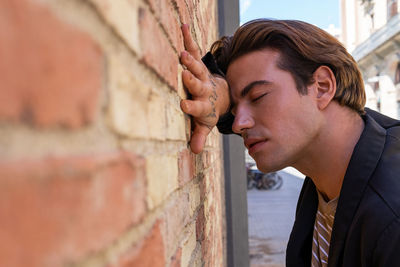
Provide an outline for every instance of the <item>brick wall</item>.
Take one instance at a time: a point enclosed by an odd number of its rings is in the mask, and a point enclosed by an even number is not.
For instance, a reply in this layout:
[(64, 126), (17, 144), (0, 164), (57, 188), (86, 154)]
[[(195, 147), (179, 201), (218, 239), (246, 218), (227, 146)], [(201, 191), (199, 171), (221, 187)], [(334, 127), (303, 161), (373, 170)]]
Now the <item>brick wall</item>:
[(188, 22), (203, 54), (217, 36), (217, 0), (0, 0), (0, 266), (14, 267), (101, 266), (145, 267), (170, 266), (225, 266), (225, 234), (220, 136), (215, 130), (208, 139), (205, 151), (199, 155), (192, 154), (187, 145), (190, 135), (190, 120), (179, 108), (180, 99), (187, 97), (180, 78), (182, 68), (178, 56), (183, 47), (180, 25)]

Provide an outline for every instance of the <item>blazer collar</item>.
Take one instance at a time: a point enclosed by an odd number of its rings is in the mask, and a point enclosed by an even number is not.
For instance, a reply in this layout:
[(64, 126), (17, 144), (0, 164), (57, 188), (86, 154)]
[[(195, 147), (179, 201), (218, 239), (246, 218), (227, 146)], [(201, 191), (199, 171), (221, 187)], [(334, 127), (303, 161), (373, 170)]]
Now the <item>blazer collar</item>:
[(340, 266), (342, 260), (344, 245), (348, 232), (350, 226), (358, 206), (365, 190), (368, 182), (375, 169), (382, 154), (386, 137), (386, 130), (381, 127), (372, 117), (367, 114), (363, 118), (365, 123), (365, 127), (355, 147), (346, 172), (340, 194), (331, 237), (331, 244), (329, 254), (328, 267)]

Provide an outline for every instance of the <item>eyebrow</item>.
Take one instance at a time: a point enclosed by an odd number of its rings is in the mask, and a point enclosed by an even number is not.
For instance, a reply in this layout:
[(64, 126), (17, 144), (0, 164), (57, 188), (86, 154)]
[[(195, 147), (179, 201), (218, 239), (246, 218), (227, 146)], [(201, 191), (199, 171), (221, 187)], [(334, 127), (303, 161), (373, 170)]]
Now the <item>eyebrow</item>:
[(271, 84), (271, 82), (266, 80), (257, 80), (252, 82), (247, 85), (241, 90), (240, 95), (242, 98), (246, 96), (254, 87), (258, 85)]

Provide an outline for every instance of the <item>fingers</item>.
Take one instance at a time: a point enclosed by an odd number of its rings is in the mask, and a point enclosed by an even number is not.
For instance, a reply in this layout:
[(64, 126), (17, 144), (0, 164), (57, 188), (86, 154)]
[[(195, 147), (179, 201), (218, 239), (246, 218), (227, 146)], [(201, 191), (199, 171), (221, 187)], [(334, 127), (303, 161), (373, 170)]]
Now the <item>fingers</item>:
[(201, 56), (198, 48), (196, 44), (191, 36), (189, 28), (190, 27), (186, 24), (185, 24), (181, 26), (184, 41), (184, 45), (186, 49), (196, 60), (200, 60), (201, 58)]
[(194, 41), (190, 33), (189, 26), (185, 24), (181, 27), (186, 51), (183, 51), (181, 55), (181, 62), (188, 69), (183, 71), (182, 76), (183, 82), (185, 86), (189, 91), (198, 100), (181, 100), (181, 107), (184, 112), (193, 116), (195, 123), (195, 128), (191, 138), (190, 145), (192, 152), (198, 154), (203, 150), (206, 140), (207, 135), (209, 134), (213, 126), (206, 126), (209, 125), (215, 125), (215, 116), (210, 118), (209, 114), (213, 112), (213, 108), (208, 100), (207, 96), (203, 97), (208, 101), (202, 101), (200, 100), (206, 90), (205, 84), (210, 82), (209, 79), (209, 72), (202, 62), (200, 51), (197, 45)]
[(211, 130), (206, 126), (200, 125), (196, 125), (196, 126), (191, 138), (190, 145), (192, 152), (196, 154), (201, 153), (204, 148), (204, 147), (206, 140), (207, 135), (209, 134)]
[(181, 104), (181, 109), (187, 114), (191, 115), (195, 117), (202, 117), (206, 116), (212, 112), (212, 107), (206, 102), (195, 100), (182, 100), (180, 106)]
[(186, 51), (183, 51), (181, 54), (181, 62), (186, 66), (189, 71), (199, 79), (203, 81), (205, 81), (207, 78), (207, 74), (208, 72), (205, 67), (201, 60), (197, 60), (190, 55), (191, 54)]
[(184, 70), (182, 74), (182, 78), (184, 85), (193, 96), (198, 97), (202, 96), (204, 93), (204, 87), (202, 82), (193, 75), (190, 71)]

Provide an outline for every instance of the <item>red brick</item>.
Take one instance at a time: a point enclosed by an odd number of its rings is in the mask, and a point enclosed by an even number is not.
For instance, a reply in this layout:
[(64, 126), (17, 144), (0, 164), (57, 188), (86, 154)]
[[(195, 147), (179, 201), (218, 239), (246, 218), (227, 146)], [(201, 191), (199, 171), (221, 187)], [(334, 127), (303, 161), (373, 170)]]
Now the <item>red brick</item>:
[(208, 195), (209, 194), (215, 194), (214, 191), (215, 183), (217, 182), (215, 176), (215, 175), (212, 169), (209, 169), (203, 173), (203, 176), (201, 180), (200, 181), (200, 189), (201, 199), (203, 202), (204, 197)]
[(117, 264), (113, 265), (113, 267), (165, 267), (165, 259), (164, 244), (162, 234), (160, 228), (160, 222), (157, 222), (153, 227), (151, 231), (140, 244), (132, 248), (132, 250), (124, 255), (122, 257)]
[(174, 90), (177, 90), (178, 66), (178, 57), (175, 53), (166, 37), (155, 19), (149, 11), (140, 7), (139, 12), (140, 38), (143, 55), (142, 61), (147, 65), (158, 73), (160, 77), (166, 81)]
[(194, 178), (195, 170), (195, 154), (191, 153), (188, 149), (186, 149), (180, 152), (179, 153), (178, 163), (179, 179), (179, 185), (181, 186), (185, 184)]
[(59, 125), (72, 128), (80, 127), (94, 120), (96, 114), (100, 89), (102, 84), (103, 59), (100, 49), (86, 33), (61, 21), (48, 9), (36, 1), (20, 0), (0, 1), (0, 59), (0, 119), (8, 121), (22, 121), (44, 127)]
[(180, 25), (179, 21), (174, 17), (175, 11), (174, 7), (170, 1), (162, 0), (148, 0), (151, 8), (154, 12), (158, 20), (160, 21), (172, 42), (173, 45), (178, 52), (183, 51), (184, 48), (183, 43), (183, 37), (181, 32)]
[(176, 3), (178, 9), (179, 17), (180, 19), (182, 24), (189, 24), (192, 20), (188, 7), (187, 2), (186, 4), (185, 0), (177, 0), (173, 1)]
[(208, 188), (206, 182), (207, 182), (204, 173), (202, 173), (198, 175), (200, 179), (199, 187), (200, 189), (200, 201), (203, 202), (205, 198), (206, 197), (208, 192)]
[(202, 257), (204, 264), (205, 267), (213, 267), (212, 261), (211, 256), (212, 258), (212, 240), (208, 239), (205, 239), (201, 244)]
[(198, 214), (196, 220), (196, 237), (197, 241), (201, 241), (200, 242), (204, 240), (204, 234), (205, 220), (204, 211), (204, 207), (202, 204), (198, 212)]
[(179, 248), (175, 254), (171, 259), (171, 262), (170, 267), (179, 267), (181, 266), (181, 262), (182, 248)]
[(168, 3), (168, 7), (169, 13), (168, 11), (166, 15), (162, 15), (162, 19), (161, 20), (163, 24), (166, 28), (166, 30), (170, 37), (174, 46), (178, 53), (179, 53), (184, 50), (183, 37), (181, 30), (181, 26), (179, 21), (178, 21), (174, 15), (173, 7), (169, 1)]
[(208, 29), (207, 21), (204, 20), (204, 15), (201, 11), (199, 7), (197, 10), (196, 8), (196, 17), (197, 21), (200, 31), (201, 36), (199, 36), (201, 39), (202, 43), (200, 44), (201, 46), (202, 53), (205, 53), (205, 50), (209, 49), (206, 46), (206, 40), (207, 36), (206, 32)]
[(185, 0), (189, 7), (189, 10), (191, 10), (191, 12), (195, 12), (196, 8), (197, 10), (198, 2), (197, 4), (198, 0)]
[(212, 195), (215, 196), (217, 192), (215, 192), (215, 186), (216, 182), (220, 182), (216, 180), (215, 174), (215, 170), (213, 169), (209, 169), (209, 170), (205, 176), (205, 179), (207, 179), (207, 181), (209, 188), (205, 189), (207, 190), (207, 194), (208, 193), (214, 194)]
[(192, 123), (191, 116), (187, 115), (185, 115), (185, 132), (186, 140), (190, 140), (191, 138), (192, 130), (191, 130), (193, 125)]
[(221, 234), (217, 240), (216, 239), (217, 245), (217, 247), (215, 251), (216, 252), (215, 256), (217, 260), (218, 259), (220, 262), (224, 262), (221, 259), (225, 258), (223, 257), (223, 253), (222, 242), (223, 238)]
[[(205, 13), (204, 12), (203, 17), (206, 23), (205, 28), (206, 29), (210, 29), (210, 27), (216, 27), (214, 26), (218, 23), (215, 18), (216, 18), (215, 11), (215, 2), (213, 1), (209, 1), (207, 9), (210, 11)], [(204, 39), (206, 43), (205, 44), (205, 49), (209, 49), (211, 45), (215, 40), (216, 37), (217, 39), (217, 35), (213, 34), (211, 35), (211, 39), (209, 34), (210, 32), (211, 31), (208, 30), (204, 31)]]
[(212, 224), (212, 229), (214, 228), (216, 221), (217, 223), (216, 219), (218, 218), (215, 213), (215, 206), (213, 202), (209, 208), (207, 213), (207, 217), (211, 220), (215, 222), (215, 223)]
[(167, 204), (164, 210), (166, 225), (166, 239), (171, 246), (172, 246), (178, 242), (178, 238), (180, 234), (189, 221), (190, 217), (190, 204), (189, 197), (188, 193), (180, 193), (179, 195)]
[(196, 173), (198, 173), (205, 169), (206, 166), (204, 161), (203, 160), (204, 155), (203, 154), (207, 152), (203, 150), (203, 152), (199, 154), (198, 153), (195, 157), (196, 163)]
[(202, 152), (204, 153), (201, 153), (204, 168), (206, 168), (210, 167), (211, 163), (211, 153), (213, 152), (209, 151), (205, 150), (205, 151)]
[[(200, 30), (201, 38), (202, 43), (200, 44), (201, 46), (202, 54), (204, 54), (208, 52), (210, 48), (208, 37), (209, 29), (213, 27), (215, 27), (215, 23), (209, 19), (211, 19), (211, 17), (209, 13), (204, 13), (198, 12), (197, 18), (198, 20)], [(211, 40), (214, 41), (216, 40)]]
[[(207, 10), (209, 11), (204, 14), (203, 14), (208, 25), (211, 23), (211, 25), (217, 25), (216, 16), (215, 12), (217, 7), (216, 5), (217, 5), (216, 1), (209, 1), (208, 4)], [(215, 32), (216, 34), (216, 31)]]
[(99, 250), (112, 242), (119, 236), (131, 225), (139, 222), (145, 212), (145, 190), (144, 161), (140, 158), (124, 153), (112, 153), (107, 155), (73, 157), (65, 158), (49, 158), (40, 160), (5, 162), (0, 163), (0, 245), (0, 266), (21, 267), (30, 266), (34, 267), (59, 266), (79, 259), (88, 253)]

